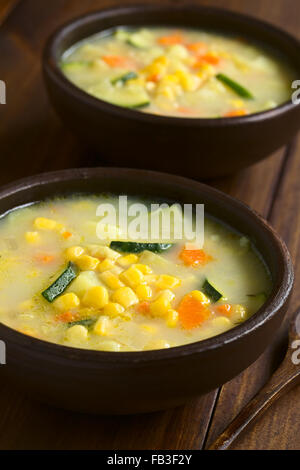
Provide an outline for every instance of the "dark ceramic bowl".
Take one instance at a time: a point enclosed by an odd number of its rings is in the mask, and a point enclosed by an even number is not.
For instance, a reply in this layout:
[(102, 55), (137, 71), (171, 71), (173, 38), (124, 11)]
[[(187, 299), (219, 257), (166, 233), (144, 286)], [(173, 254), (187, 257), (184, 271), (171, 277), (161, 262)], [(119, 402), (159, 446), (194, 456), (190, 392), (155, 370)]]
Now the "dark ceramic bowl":
[(140, 195), (185, 203), (204, 203), (206, 211), (249, 237), (263, 257), (272, 275), (273, 285), (272, 293), (264, 306), (246, 322), (218, 336), (188, 345), (162, 350), (114, 353), (79, 349), (53, 344), (27, 336), (0, 324), (0, 339), (5, 341), (7, 348), (7, 365), (0, 370), (6, 372), (16, 384), (40, 400), (65, 408), (95, 413), (122, 414), (153, 411), (179, 405), (198, 395), (204, 394), (230, 380), (257, 359), (274, 338), (286, 311), (293, 284), (293, 268), (286, 246), (262, 218), (242, 203), (216, 190), (192, 180), (166, 174), (140, 170), (102, 168), (66, 170), (28, 178), (7, 186), (0, 191), (0, 215), (19, 205), (63, 194), (113, 192), (117, 194)]
[(207, 119), (168, 117), (148, 114), (135, 110), (122, 108), (92, 97), (72, 84), (62, 73), (58, 64), (64, 51), (78, 41), (95, 33), (122, 25), (165, 25), (211, 29), (227, 33), (232, 33), (261, 42), (282, 54), (289, 63), (300, 73), (300, 42), (288, 34), (268, 24), (246, 16), (218, 9), (192, 6), (149, 6), (142, 5), (110, 9), (93, 13), (79, 18), (58, 29), (49, 40), (45, 49), (43, 60), (44, 75), (51, 102), (64, 122), (79, 136), (96, 148), (102, 156), (102, 160), (114, 165), (130, 167), (154, 169), (193, 177), (199, 179), (215, 177), (228, 174), (261, 160), (286, 143), (296, 134), (300, 126), (300, 105), (293, 105), (292, 100), (274, 109), (244, 117)]

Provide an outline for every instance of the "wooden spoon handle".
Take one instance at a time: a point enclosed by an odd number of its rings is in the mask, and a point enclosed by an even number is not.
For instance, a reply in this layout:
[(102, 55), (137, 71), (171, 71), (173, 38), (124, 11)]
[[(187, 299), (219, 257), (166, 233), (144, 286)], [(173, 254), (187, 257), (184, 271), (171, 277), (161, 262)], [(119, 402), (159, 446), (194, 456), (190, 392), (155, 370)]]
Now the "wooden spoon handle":
[(241, 433), (275, 402), (280, 397), (287, 391), (297, 384), (300, 384), (300, 367), (293, 364), (290, 354), (288, 354), (279, 369), (274, 374), (271, 379), (246, 406), (242, 410), (239, 414), (229, 425), (213, 444), (207, 449), (212, 450), (226, 450)]

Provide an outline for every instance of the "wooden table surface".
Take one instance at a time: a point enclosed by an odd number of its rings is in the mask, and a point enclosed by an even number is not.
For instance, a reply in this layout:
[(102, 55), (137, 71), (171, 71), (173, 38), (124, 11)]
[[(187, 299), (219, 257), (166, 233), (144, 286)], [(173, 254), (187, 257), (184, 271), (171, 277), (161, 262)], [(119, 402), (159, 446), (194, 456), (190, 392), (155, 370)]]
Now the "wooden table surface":
[[(279, 357), (278, 347), (272, 345), (258, 361), (229, 383), (205, 396), (200, 397), (180, 408), (146, 415), (123, 417), (96, 417), (76, 414), (51, 408), (35, 402), (7, 384), (0, 374), (0, 449), (205, 449), (245, 404), (267, 380), (278, 363)], [(41, 54), (46, 38), (56, 26), (75, 16), (97, 8), (123, 4), (122, 0), (0, 0), (0, 79), (5, 80), (7, 87), (7, 105), (0, 105), (0, 153), (2, 161), (0, 176), (0, 185), (30, 174), (71, 167), (102, 165), (99, 156), (85, 149), (65, 128), (56, 116), (48, 103), (41, 75)], [(264, 161), (229, 178), (211, 182), (212, 185), (246, 202), (263, 215), (283, 237), (289, 247), (295, 264), (296, 282), (290, 313), (300, 302), (299, 276), (300, 198), (300, 138), (293, 142)], [(300, 389), (298, 386), (270, 408), (265, 415), (236, 442), (232, 449), (300, 449)], [(194, 3), (220, 6), (266, 19), (300, 37), (300, 2), (296, 0), (203, 0)], [(166, 3), (180, 4), (184, 2), (174, 0)]]

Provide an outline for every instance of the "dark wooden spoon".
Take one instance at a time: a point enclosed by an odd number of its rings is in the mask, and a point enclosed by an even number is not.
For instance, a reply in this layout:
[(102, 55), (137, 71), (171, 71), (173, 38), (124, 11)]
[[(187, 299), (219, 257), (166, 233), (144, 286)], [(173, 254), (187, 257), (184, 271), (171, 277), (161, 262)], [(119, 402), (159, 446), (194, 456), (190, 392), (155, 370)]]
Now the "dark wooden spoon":
[(300, 308), (293, 315), (291, 319), (289, 331), (289, 346), (285, 357), (279, 368), (275, 372), (267, 383), (247, 405), (242, 410), (217, 439), (214, 443), (210, 445), (209, 450), (227, 450), (233, 442), (239, 437), (241, 433), (263, 413), (279, 398), (286, 392), (296, 385), (300, 383)]

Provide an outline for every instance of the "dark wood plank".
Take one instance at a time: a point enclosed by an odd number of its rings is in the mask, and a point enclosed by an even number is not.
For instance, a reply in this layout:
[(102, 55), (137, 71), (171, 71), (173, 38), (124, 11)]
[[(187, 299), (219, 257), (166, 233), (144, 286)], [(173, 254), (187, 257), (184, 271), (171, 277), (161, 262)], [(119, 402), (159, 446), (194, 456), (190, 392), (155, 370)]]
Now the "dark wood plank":
[[(5, 162), (0, 177), (0, 184), (31, 174), (61, 168), (101, 164), (101, 158), (83, 147), (62, 125), (48, 104), (41, 77), (40, 56), (46, 37), (59, 24), (76, 15), (101, 7), (122, 4), (121, 0), (53, 0), (46, 5), (38, 0), (23, 0), (6, 20), (0, 31), (1, 52), (5, 60), (5, 68), (1, 66), (1, 77), (7, 82), (8, 96), (8, 105), (1, 107), (0, 152)], [(199, 398), (179, 409), (136, 417), (94, 417), (75, 414), (53, 409), (38, 404), (25, 397), (8, 384), (4, 384), (0, 391), (0, 449), (53, 448), (57, 449), (76, 448), (90, 449), (95, 448), (136, 449), (140, 448), (157, 449), (196, 449), (202, 446), (207, 432), (217, 392)], [(284, 151), (279, 151), (276, 155), (226, 180), (214, 182), (215, 186), (243, 200), (265, 215), (276, 208), (272, 204), (277, 189), (284, 160)], [(219, 0), (212, 3), (239, 11), (244, 11), (283, 25), (292, 31), (296, 31), (296, 20), (284, 23), (289, 16), (286, 10), (294, 14), (298, 11), (293, 0), (277, 0), (275, 7), (273, 0), (241, 2), (237, 0)], [(267, 377), (272, 368), (266, 360), (253, 373), (253, 389)], [(233, 390), (228, 392), (233, 400), (244, 386), (242, 379), (238, 378)], [(228, 418), (213, 423), (211, 430), (220, 428)], [(288, 413), (283, 422), (287, 428), (292, 421)], [(235, 407), (231, 403), (230, 408), (237, 410), (241, 403), (237, 400)], [(211, 0), (205, 0), (200, 4), (212, 4)], [(218, 402), (215, 417), (221, 408)]]
[[(231, 448), (236, 449), (300, 449), (300, 426), (299, 387), (297, 387), (277, 403)], [(278, 190), (272, 207), (269, 216), (270, 221), (275, 228), (282, 236), (288, 245), (294, 261), (297, 287), (300, 279), (300, 268), (299, 264), (300, 254), (299, 248), (300, 226), (299, 197), (300, 189), (299, 176), (300, 154), (300, 138), (295, 146), (288, 155)], [(211, 425), (207, 445), (214, 441), (218, 435), (265, 382), (277, 364), (276, 358), (274, 363), (274, 349), (270, 348), (256, 363), (245, 371), (236, 379), (223, 387), (219, 397), (217, 407)], [(296, 288), (291, 302), (290, 313), (300, 305), (300, 290)]]

